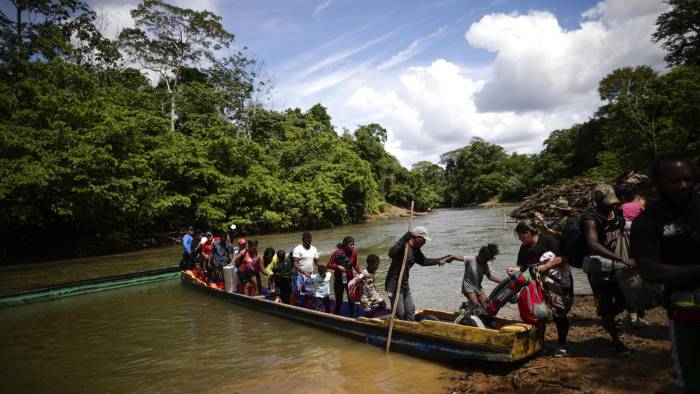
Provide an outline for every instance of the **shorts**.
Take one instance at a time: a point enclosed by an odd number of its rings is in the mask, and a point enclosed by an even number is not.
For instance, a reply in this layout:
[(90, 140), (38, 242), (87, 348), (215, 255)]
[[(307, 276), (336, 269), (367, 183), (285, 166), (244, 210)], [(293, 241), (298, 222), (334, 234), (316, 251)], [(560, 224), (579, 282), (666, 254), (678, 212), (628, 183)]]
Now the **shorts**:
[(588, 277), (593, 293), (597, 309), (598, 316), (612, 315), (616, 315), (626, 310), (627, 308), (627, 304), (624, 296), (618, 285), (618, 283), (609, 279), (602, 280), (589, 274)]
[(239, 270), (238, 273), (239, 278), (242, 283), (249, 283), (255, 275), (255, 274), (252, 270), (246, 269), (244, 270)]
[(313, 295), (314, 291), (307, 277), (299, 273), (294, 273), (292, 276), (292, 293), (296, 295), (304, 295), (306, 296)]

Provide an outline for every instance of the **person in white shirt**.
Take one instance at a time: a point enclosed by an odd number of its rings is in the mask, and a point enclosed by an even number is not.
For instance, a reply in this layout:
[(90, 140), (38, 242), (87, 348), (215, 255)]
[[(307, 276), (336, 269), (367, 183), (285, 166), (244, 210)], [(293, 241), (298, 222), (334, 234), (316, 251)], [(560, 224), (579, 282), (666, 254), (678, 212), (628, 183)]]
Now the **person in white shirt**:
[(310, 275), (309, 281), (314, 289), (314, 296), (313, 309), (319, 311), (320, 311), (322, 306), (325, 312), (330, 313), (330, 288), (331, 274), (325, 265), (318, 265), (318, 274)]
[(302, 243), (293, 249), (293, 261), (295, 269), (292, 278), (292, 295), (290, 301), (290, 305), (296, 305), (297, 299), (300, 295), (304, 297), (304, 306), (308, 308), (312, 302), (313, 290), (308, 282), (308, 278), (313, 275), (314, 267), (318, 265), (319, 259), (319, 255), (317, 249), (311, 245), (312, 239), (311, 233), (305, 231), (302, 236)]

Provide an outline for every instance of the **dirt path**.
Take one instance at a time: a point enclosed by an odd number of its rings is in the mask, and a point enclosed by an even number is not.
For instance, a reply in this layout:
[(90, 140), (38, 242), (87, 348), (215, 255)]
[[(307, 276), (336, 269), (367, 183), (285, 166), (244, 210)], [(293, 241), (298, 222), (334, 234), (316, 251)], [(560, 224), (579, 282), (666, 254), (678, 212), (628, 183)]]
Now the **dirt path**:
[(545, 350), (539, 357), (518, 365), (511, 366), (493, 365), (475, 366), (463, 366), (461, 373), (445, 377), (450, 383), (445, 385), (446, 391), (458, 393), (505, 392), (523, 392), (552, 393), (571, 392), (620, 393), (661, 392), (670, 384), (672, 376), (669, 335), (665, 312), (661, 307), (650, 311), (645, 318), (651, 325), (640, 329), (626, 328), (622, 341), (634, 351), (628, 356), (615, 356), (610, 352), (608, 336), (598, 324), (592, 296), (578, 297), (570, 315), (571, 325), (568, 342), (569, 357), (556, 358), (550, 354), (556, 340), (556, 328), (552, 323), (547, 326)]

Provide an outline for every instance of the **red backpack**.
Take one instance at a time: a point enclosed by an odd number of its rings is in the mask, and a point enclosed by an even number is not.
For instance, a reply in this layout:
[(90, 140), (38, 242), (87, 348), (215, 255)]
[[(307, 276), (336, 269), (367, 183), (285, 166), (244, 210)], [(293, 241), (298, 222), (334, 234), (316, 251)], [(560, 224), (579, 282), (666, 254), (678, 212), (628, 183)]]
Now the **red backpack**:
[(523, 287), (519, 294), (518, 301), (519, 312), (522, 320), (526, 323), (535, 325), (546, 322), (549, 317), (549, 309), (546, 303), (541, 284), (538, 280), (532, 280), (527, 286)]
[(355, 276), (348, 284), (348, 294), (351, 301), (355, 302), (359, 302), (362, 295), (362, 291), (364, 284), (365, 279), (360, 276)]

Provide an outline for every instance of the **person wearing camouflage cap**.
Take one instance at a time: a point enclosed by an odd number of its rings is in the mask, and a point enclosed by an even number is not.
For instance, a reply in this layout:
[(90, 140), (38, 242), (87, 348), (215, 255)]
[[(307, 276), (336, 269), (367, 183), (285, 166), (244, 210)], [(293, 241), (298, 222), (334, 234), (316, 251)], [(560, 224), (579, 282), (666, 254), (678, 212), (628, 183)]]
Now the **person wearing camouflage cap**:
[[(611, 350), (614, 354), (627, 355), (630, 351), (619, 338), (619, 330), (615, 322), (615, 316), (626, 310), (626, 301), (613, 274), (615, 266), (622, 264), (633, 267), (635, 262), (622, 257), (615, 252), (617, 243), (623, 232), (625, 221), (622, 213), (618, 206), (620, 202), (617, 197), (612, 186), (605, 184), (598, 184), (593, 191), (594, 205), (593, 210), (583, 215), (583, 231), (586, 245), (588, 249), (589, 261), (602, 262), (610, 262), (610, 264), (599, 264), (606, 269), (587, 270), (588, 277), (595, 299), (598, 314), (601, 318), (601, 324), (611, 337)], [(584, 272), (587, 266), (584, 260)], [(591, 267), (599, 266), (591, 263)]]

